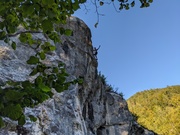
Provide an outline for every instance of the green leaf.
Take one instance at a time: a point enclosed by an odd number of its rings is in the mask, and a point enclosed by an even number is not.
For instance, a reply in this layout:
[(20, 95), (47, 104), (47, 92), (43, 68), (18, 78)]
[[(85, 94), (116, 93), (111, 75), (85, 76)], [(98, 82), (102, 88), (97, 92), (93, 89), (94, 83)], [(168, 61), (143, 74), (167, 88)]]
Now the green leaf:
[[(32, 86), (31, 82), (27, 80), (28, 81), (23, 81), (22, 83), (22, 87), (25, 89), (31, 88)], [(25, 93), (24, 94), (25, 96)]]
[(37, 118), (35, 116), (31, 115), (29, 115), (29, 117), (31, 121), (36, 122), (37, 120)]
[(37, 85), (42, 84), (43, 80), (42, 76), (38, 76), (35, 80), (35, 84)]
[(21, 116), (18, 120), (18, 125), (24, 125), (26, 121), (25, 119), (25, 115), (24, 114), (22, 115)]
[(64, 87), (63, 86), (56, 83), (56, 85), (54, 87), (57, 92), (63, 92), (64, 91)]
[(68, 29), (65, 30), (65, 35), (67, 36), (71, 36), (72, 34), (72, 30)]
[(152, 0), (148, 0), (149, 3), (152, 3), (154, 1)]
[(27, 33), (26, 35), (26, 39), (27, 41), (26, 42), (31, 45), (33, 44), (34, 40), (32, 38), (32, 34), (31, 33)]
[(36, 100), (36, 104), (35, 102), (36, 106), (38, 103), (41, 103), (50, 97), (46, 94), (41, 90), (42, 91), (36, 90), (38, 91), (34, 91), (33, 98), (34, 96), (34, 100)]
[(126, 10), (129, 10), (129, 4), (126, 4), (125, 7)]
[(16, 50), (16, 43), (14, 42), (13, 41), (11, 45), (14, 50)]
[(36, 4), (35, 5), (34, 3), (34, 8), (36, 12), (40, 11), (40, 5), (37, 4), (38, 2), (38, 0)]
[(42, 0), (42, 4), (50, 6), (52, 6), (54, 2), (54, 0)]
[(145, 7), (149, 7), (151, 5), (149, 3), (145, 3)]
[(58, 71), (60, 70), (56, 67), (53, 67), (53, 71), (51, 72), (56, 73), (60, 72)]
[(54, 46), (50, 46), (49, 49), (50, 47), (50, 51), (53, 51), (57, 48)]
[(64, 84), (64, 90), (68, 90), (69, 87), (71, 83), (69, 82), (68, 82)]
[(86, 2), (86, 0), (80, 0), (79, 3), (82, 4)]
[(19, 39), (21, 42), (25, 43), (27, 40), (26, 34), (25, 33), (21, 33)]
[(53, 30), (53, 25), (51, 21), (49, 20), (44, 20), (42, 23), (42, 27), (44, 32), (51, 31)]
[(0, 34), (0, 40), (4, 40), (6, 36), (6, 32), (5, 31), (1, 31)]
[(146, 3), (142, 3), (140, 7), (141, 8), (145, 8), (146, 7)]
[(39, 54), (39, 55), (42, 61), (43, 60), (46, 58), (45, 52), (44, 54), (44, 51), (41, 51)]
[(78, 84), (82, 84), (84, 80), (81, 78), (79, 79), (78, 80)]
[(39, 62), (39, 58), (38, 58), (34, 56), (30, 56), (30, 58), (27, 62), (27, 64), (37, 64)]
[(37, 66), (37, 71), (43, 73), (44, 71), (47, 67), (44, 65), (42, 64)]
[(44, 92), (50, 92), (52, 90), (50, 88), (42, 83), (38, 85), (40, 89)]
[(4, 40), (5, 43), (9, 43), (10, 39), (6, 36), (6, 38)]
[(58, 74), (58, 78), (56, 82), (56, 83), (61, 84), (63, 84), (65, 82), (66, 78), (64, 75), (60, 74)]
[(8, 33), (15, 33), (16, 31), (17, 26), (16, 28), (16, 26), (8, 25), (7, 27), (6, 25), (6, 29)]
[(36, 75), (38, 72), (37, 68), (33, 69), (33, 71), (28, 75), (32, 76)]
[(120, 10), (122, 10), (124, 7), (122, 3), (121, 2), (119, 9)]
[(102, 1), (100, 1), (100, 6), (103, 6), (104, 4), (104, 2)]
[(48, 34), (49, 38), (54, 41), (54, 43), (60, 42), (60, 39), (58, 34), (56, 33), (58, 32), (50, 32), (52, 33)]
[(8, 117), (13, 120), (16, 120), (20, 118), (23, 112), (21, 106), (18, 104), (14, 105), (8, 105), (7, 108), (6, 106), (2, 112), (3, 115)]
[(65, 32), (65, 29), (62, 27), (58, 29), (60, 30), (59, 31), (62, 36)]
[(135, 3), (135, 2), (134, 0), (131, 4), (131, 7), (134, 7)]
[(9, 101), (19, 101), (24, 95), (25, 94), (14, 90), (8, 90), (5, 94), (5, 98)]
[(4, 127), (5, 125), (3, 121), (2, 117), (0, 117), (0, 128)]
[(29, 17), (34, 14), (34, 9), (35, 7), (33, 3), (33, 5), (30, 3), (26, 4), (22, 4), (24, 5), (21, 7), (22, 12), (23, 10), (22, 14), (24, 18)]
[(78, 0), (74, 0), (76, 1), (72, 4), (73, 10), (76, 10), (80, 8), (79, 5), (79, 4)]
[(28, 7), (27, 5), (23, 11), (25, 11), (28, 16), (29, 14), (29, 16), (33, 14), (34, 10), (34, 6), (32, 5), (28, 5)]
[[(24, 106), (31, 107), (33, 106), (33, 104), (31, 100), (27, 98), (26, 97), (23, 101)], [(32, 97), (31, 96), (31, 98), (32, 98)], [(34, 101), (33, 100), (33, 102), (34, 102)]]
[(11, 23), (13, 23), (16, 19), (14, 15), (10, 14), (8, 14), (6, 18), (6, 22), (7, 21)]
[(43, 46), (42, 44), (41, 47), (45, 53), (50, 52), (48, 51), (53, 51), (57, 48), (56, 47), (52, 45), (48, 42), (45, 42)]

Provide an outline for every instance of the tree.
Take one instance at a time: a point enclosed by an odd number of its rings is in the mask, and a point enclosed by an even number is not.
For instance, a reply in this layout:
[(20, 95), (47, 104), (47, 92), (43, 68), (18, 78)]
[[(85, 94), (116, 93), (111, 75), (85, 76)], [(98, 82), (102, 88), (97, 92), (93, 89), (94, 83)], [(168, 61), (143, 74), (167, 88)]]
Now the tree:
[(136, 94), (129, 99), (127, 101), (129, 109), (137, 118), (138, 123), (139, 123), (143, 126), (159, 134), (174, 135), (178, 135), (180, 131), (180, 121), (179, 123), (180, 115), (180, 109), (179, 105), (180, 101), (180, 86), (176, 85), (178, 86), (169, 86), (165, 88), (149, 90), (143, 91)]
[[(128, 10), (133, 7), (134, 7), (136, 2), (134, 1), (136, 0), (91, 0), (91, 2), (95, 7), (95, 11), (97, 15), (97, 21), (94, 26), (97, 27), (99, 22), (99, 16), (103, 14), (99, 13), (99, 8), (106, 4), (109, 5), (113, 5), (114, 9), (118, 12), (120, 12), (122, 10)], [(154, 1), (152, 0), (139, 0), (140, 4), (140, 8), (145, 8), (150, 6), (150, 4)], [(88, 12), (88, 10), (86, 4), (87, 3), (83, 3), (86, 11)]]
[[(25, 117), (23, 112), (23, 108), (28, 107), (33, 107), (38, 104), (42, 102), (52, 96), (51, 88), (55, 88), (58, 93), (68, 88), (71, 83), (79, 83), (83, 81), (80, 78), (71, 82), (66, 82), (66, 78), (68, 75), (65, 71), (64, 67), (62, 63), (51, 67), (49, 67), (42, 62), (46, 59), (46, 53), (50, 52), (55, 50), (55, 46), (50, 44), (49, 39), (53, 40), (55, 43), (60, 42), (60, 35), (66, 35), (68, 36), (72, 34), (71, 30), (59, 26), (65, 24), (66, 24), (67, 17), (71, 16), (74, 12), (80, 8), (80, 4), (85, 4), (87, 0), (15, 0), (0, 0), (0, 39), (7, 43), (14, 49), (16, 49), (16, 42), (12, 41), (11, 38), (12, 37), (19, 35), (19, 39), (22, 43), (26, 43), (30, 45), (35, 44), (40, 49), (35, 56), (31, 56), (27, 62), (27, 63), (31, 65), (35, 65), (34, 68), (30, 74), (30, 76), (38, 75), (34, 82), (31, 82), (27, 80), (22, 82), (15, 82), (11, 81), (7, 82), (10, 86), (3, 89), (0, 86), (0, 127), (3, 127), (4, 125), (2, 117), (8, 117), (13, 120), (17, 120), (19, 125), (23, 125), (25, 122)], [(119, 10), (125, 9), (127, 10), (135, 5), (135, 1), (121, 0), (116, 1), (116, 2), (120, 4)], [(43, 33), (47, 40), (45, 41), (39, 41), (32, 38), (32, 33)], [(114, 0), (109, 1), (105, 2), (105, 1), (94, 0), (94, 2), (92, 1), (96, 7), (101, 6), (108, 3), (113, 3), (114, 5)], [(148, 7), (152, 0), (140, 0), (141, 7)], [(22, 26), (25, 29), (22, 31), (18, 31), (18, 26)], [(45, 73), (45, 70), (50, 70), (49, 74)], [(32, 120), (36, 120), (36, 118), (31, 117)], [(11, 113), (13, 109), (15, 113)], [(98, 13), (98, 9), (96, 12)]]

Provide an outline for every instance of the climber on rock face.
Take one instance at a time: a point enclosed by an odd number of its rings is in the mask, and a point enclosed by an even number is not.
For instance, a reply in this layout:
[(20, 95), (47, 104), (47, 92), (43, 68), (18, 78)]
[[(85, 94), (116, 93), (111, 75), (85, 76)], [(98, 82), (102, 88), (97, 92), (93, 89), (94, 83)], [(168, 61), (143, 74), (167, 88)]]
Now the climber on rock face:
[(97, 60), (98, 49), (99, 51), (100, 46), (100, 44), (98, 48), (94, 47), (93, 50), (93, 54)]

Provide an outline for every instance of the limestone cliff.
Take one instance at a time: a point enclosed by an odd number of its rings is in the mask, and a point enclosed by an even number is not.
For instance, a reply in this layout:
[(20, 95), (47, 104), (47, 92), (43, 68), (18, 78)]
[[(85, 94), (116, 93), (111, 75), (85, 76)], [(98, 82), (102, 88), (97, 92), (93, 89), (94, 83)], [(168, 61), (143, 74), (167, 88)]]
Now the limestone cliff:
[[(62, 61), (65, 63), (67, 72), (71, 75), (68, 79), (78, 78), (79, 76), (84, 78), (84, 81), (82, 85), (77, 84), (70, 87), (68, 90), (61, 93), (56, 93), (52, 98), (33, 108), (27, 108), (24, 110), (26, 115), (33, 115), (38, 118), (36, 122), (33, 122), (27, 119), (27, 121), (23, 128), (17, 129), (17, 122), (6, 118), (4, 120), (7, 126), (0, 130), (0, 135), (18, 135), (16, 134), (29, 135), (154, 135), (154, 133), (145, 129), (136, 123), (128, 109), (126, 101), (120, 96), (114, 93), (108, 92), (106, 90), (106, 86), (102, 82), (97, 72), (97, 67), (98, 63), (93, 54), (93, 48), (91, 40), (91, 33), (89, 29), (83, 21), (72, 16), (65, 27), (67, 27), (73, 30), (73, 35), (69, 37), (63, 36), (61, 38), (62, 42), (56, 44), (57, 50), (48, 56), (48, 61), (50, 64)], [(2, 84), (8, 80), (20, 81), (28, 79), (34, 79), (27, 76), (31, 71), (31, 67), (25, 63), (28, 57), (35, 54), (35, 49), (19, 42), (17, 37), (11, 38), (18, 43), (16, 51), (12, 50), (10, 46), (1, 41), (0, 44), (0, 84)], [(42, 34), (34, 33), (34, 38), (38, 38), (44, 40), (45, 38)]]

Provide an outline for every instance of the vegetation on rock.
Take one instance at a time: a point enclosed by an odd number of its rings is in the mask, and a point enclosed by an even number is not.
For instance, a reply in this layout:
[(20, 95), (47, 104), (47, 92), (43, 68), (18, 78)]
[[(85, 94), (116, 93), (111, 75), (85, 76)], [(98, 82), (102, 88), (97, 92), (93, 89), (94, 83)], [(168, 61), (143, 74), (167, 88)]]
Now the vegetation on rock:
[(149, 129), (154, 131), (159, 134), (164, 135), (179, 135), (180, 131), (180, 86), (167, 86), (169, 87), (158, 89), (154, 89), (148, 90), (141, 92), (139, 92), (133, 96), (128, 99), (127, 101), (129, 109), (137, 119), (138, 123)]
[(122, 97), (123, 99), (124, 95), (122, 92), (119, 92), (118, 88), (114, 88), (113, 86), (108, 84), (107, 81), (107, 77), (106, 79), (105, 75), (103, 75), (100, 71), (98, 75), (100, 77), (101, 81), (105, 87), (106, 92), (109, 92), (114, 93)]
[[(27, 107), (33, 107), (38, 104), (41, 103), (53, 95), (50, 89), (54, 88), (57, 92), (61, 92), (68, 89), (68, 85), (81, 82), (83, 80), (77, 79), (67, 83), (66, 78), (68, 75), (65, 70), (64, 65), (60, 62), (59, 64), (49, 66), (42, 61), (46, 60), (46, 55), (56, 49), (55, 46), (50, 43), (50, 40), (54, 41), (54, 43), (60, 42), (60, 36), (63, 35), (70, 36), (72, 32), (70, 29), (65, 29), (59, 26), (66, 23), (67, 17), (74, 13), (80, 6), (78, 5), (86, 1), (70, 1), (38, 0), (16, 0), (18, 1), (10, 0), (6, 1), (2, 0), (0, 2), (0, 39), (9, 44), (15, 51), (17, 43), (12, 40), (11, 37), (19, 36), (19, 41), (25, 44), (32, 45), (36, 45), (37, 52), (35, 56), (31, 56), (27, 62), (27, 64), (35, 66), (29, 76), (36, 76), (36, 78), (33, 82), (28, 80), (20, 82), (8, 81), (4, 87), (0, 87), (0, 127), (4, 127), (3, 117), (7, 117), (13, 120), (17, 120), (19, 125), (24, 125), (25, 121), (24, 108)], [(46, 41), (41, 40), (33, 38), (32, 33), (42, 33), (46, 37)], [(19, 26), (23, 26), (23, 30), (19, 30)], [(33, 121), (37, 119), (34, 117)], [(32, 119), (30, 115), (30, 119)]]
[[(63, 65), (55, 65), (50, 67), (42, 62), (46, 59), (46, 54), (56, 49), (54, 45), (50, 44), (50, 40), (54, 41), (54, 43), (60, 42), (60, 36), (65, 35), (70, 36), (73, 32), (69, 29), (65, 29), (60, 25), (66, 24), (67, 17), (71, 16), (76, 10), (80, 8), (80, 4), (86, 3), (86, 0), (22, 0), (0, 0), (0, 40), (2, 40), (8, 44), (14, 49), (16, 49), (16, 43), (10, 38), (18, 36), (21, 43), (32, 45), (36, 45), (39, 51), (37, 52), (35, 56), (31, 56), (27, 62), (27, 64), (34, 65), (34, 68), (30, 75), (31, 76), (37, 75), (37, 78), (32, 82), (28, 81), (18, 82), (7, 82), (6, 87), (0, 88), (0, 127), (4, 126), (2, 117), (8, 117), (13, 120), (17, 120), (20, 126), (25, 123), (25, 117), (23, 111), (24, 107), (32, 107), (37, 104), (42, 102), (52, 96), (51, 88), (55, 88), (59, 92), (66, 90), (71, 83), (75, 83), (82, 82), (82, 80), (77, 80), (70, 82), (66, 82), (66, 78), (67, 74), (64, 69)], [(130, 6), (133, 7), (136, 1), (121, 0), (116, 1), (120, 4), (119, 10), (125, 9), (129, 9)], [(34, 33), (42, 33), (46, 37), (46, 41), (42, 41), (37, 39), (34, 39), (32, 35)], [(141, 7), (148, 7), (152, 0), (140, 0)], [(103, 5), (107, 2), (103, 1), (95, 0), (95, 6), (98, 7), (97, 2), (99, 6)], [(21, 26), (25, 29), (22, 30), (18, 30), (19, 26)], [(114, 0), (109, 1), (114, 3)], [(48, 69), (49, 73), (46, 72)]]

